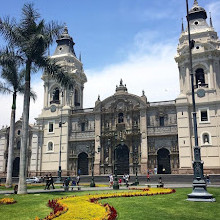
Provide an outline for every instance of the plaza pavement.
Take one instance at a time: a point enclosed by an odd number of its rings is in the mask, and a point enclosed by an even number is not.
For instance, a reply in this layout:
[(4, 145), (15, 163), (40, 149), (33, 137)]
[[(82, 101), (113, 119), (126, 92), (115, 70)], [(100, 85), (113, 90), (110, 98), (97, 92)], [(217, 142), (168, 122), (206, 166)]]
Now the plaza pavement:
[[(59, 186), (54, 186), (56, 187), (55, 189), (45, 190), (44, 191), (44, 186), (42, 186), (42, 189), (28, 189), (28, 194), (35, 194), (46, 193), (61, 192), (65, 193), (63, 188), (62, 188)], [(192, 183), (188, 184), (190, 183), (164, 183), (164, 188), (192, 188)], [(70, 188), (69, 192), (73, 192), (78, 191), (78, 192), (83, 191), (90, 191), (101, 190), (113, 190), (112, 188), (106, 187), (87, 187), (83, 186), (82, 185), (81, 190), (75, 189), (72, 191)], [(144, 185), (148, 183), (141, 183), (140, 185), (136, 186), (130, 186), (128, 187), (124, 186), (120, 186), (120, 189), (123, 190), (127, 190), (130, 188), (144, 188), (148, 186)], [(12, 190), (0, 190), (0, 194), (12, 194), (15, 192)], [(220, 187), (220, 184), (208, 184), (207, 187)], [(156, 184), (156, 182), (150, 182), (150, 184)], [(105, 184), (108, 185), (107, 181)]]

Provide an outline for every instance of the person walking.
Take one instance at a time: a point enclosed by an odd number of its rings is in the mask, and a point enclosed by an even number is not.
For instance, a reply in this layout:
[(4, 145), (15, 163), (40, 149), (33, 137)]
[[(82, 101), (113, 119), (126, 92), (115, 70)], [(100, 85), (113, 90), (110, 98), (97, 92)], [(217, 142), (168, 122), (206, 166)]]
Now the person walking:
[(162, 181), (162, 177), (159, 177), (158, 180), (159, 187), (162, 188), (164, 187), (164, 183)]
[(80, 181), (80, 177), (81, 176), (77, 175), (76, 180), (76, 185), (78, 186)]
[(69, 189), (69, 182), (70, 182), (69, 178), (66, 178), (64, 181), (63, 186), (65, 191), (68, 191)]
[(129, 174), (126, 174), (125, 177), (125, 181), (127, 188), (129, 185), (129, 176), (130, 178)]
[(126, 183), (126, 174), (124, 174), (122, 178), (123, 178), (124, 183)]
[(54, 184), (53, 178), (51, 173), (49, 176), (49, 185), (48, 187), (49, 189), (51, 184), (52, 186), (52, 188), (55, 189)]
[(151, 181), (150, 180), (150, 175), (148, 171), (147, 178), (147, 182)]
[(49, 178), (47, 173), (45, 177), (46, 178), (44, 178), (46, 183), (45, 188), (44, 190), (49, 189)]
[(113, 185), (113, 175), (111, 173), (109, 176), (109, 187), (110, 189)]

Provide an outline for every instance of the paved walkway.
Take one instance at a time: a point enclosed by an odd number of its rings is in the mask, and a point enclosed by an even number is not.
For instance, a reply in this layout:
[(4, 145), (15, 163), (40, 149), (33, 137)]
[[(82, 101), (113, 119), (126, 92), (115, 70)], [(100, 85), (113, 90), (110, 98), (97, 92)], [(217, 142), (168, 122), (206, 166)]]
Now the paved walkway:
[[(41, 189), (30, 189), (28, 190), (28, 194), (32, 194), (47, 193), (60, 192), (64, 192), (64, 190), (65, 189), (56, 187), (56, 189), (47, 190)], [(192, 184), (178, 183), (166, 184), (165, 182), (164, 187), (167, 188), (191, 188), (192, 186)], [(80, 191), (85, 191), (106, 190), (110, 190), (110, 188), (108, 187), (82, 187)], [(0, 194), (13, 194), (13, 190), (0, 190)], [(143, 183), (142, 185), (136, 186), (130, 186), (130, 188), (142, 188), (146, 187)], [(206, 186), (209, 187), (220, 187), (220, 184), (210, 184)], [(123, 190), (129, 189), (129, 186), (128, 188), (125, 186), (120, 186), (120, 189)], [(79, 191), (76, 189), (72, 190), (75, 191)], [(70, 189), (69, 192), (72, 192)], [(107, 183), (106, 184), (107, 186)]]

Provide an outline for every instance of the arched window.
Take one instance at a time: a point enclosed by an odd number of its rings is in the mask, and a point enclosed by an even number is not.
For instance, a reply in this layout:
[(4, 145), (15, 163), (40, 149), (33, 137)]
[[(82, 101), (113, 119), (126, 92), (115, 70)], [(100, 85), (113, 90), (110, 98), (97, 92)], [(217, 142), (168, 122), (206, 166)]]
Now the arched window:
[(119, 113), (118, 116), (118, 123), (123, 123), (124, 121), (124, 117), (123, 113)]
[(202, 68), (198, 68), (196, 71), (196, 75), (195, 73), (196, 79), (196, 86), (197, 88), (202, 87), (207, 87), (207, 84), (205, 82), (205, 77), (204, 70)]
[(59, 105), (59, 96), (60, 92), (58, 87), (56, 87), (53, 92), (52, 102), (54, 103), (58, 103)]
[(74, 96), (74, 100), (75, 106), (80, 106), (79, 95), (79, 93), (77, 89), (75, 89)]
[(202, 144), (205, 145), (210, 145), (211, 143), (211, 138), (209, 133), (206, 132), (202, 134)]
[(49, 142), (48, 145), (48, 151), (54, 151), (53, 142)]

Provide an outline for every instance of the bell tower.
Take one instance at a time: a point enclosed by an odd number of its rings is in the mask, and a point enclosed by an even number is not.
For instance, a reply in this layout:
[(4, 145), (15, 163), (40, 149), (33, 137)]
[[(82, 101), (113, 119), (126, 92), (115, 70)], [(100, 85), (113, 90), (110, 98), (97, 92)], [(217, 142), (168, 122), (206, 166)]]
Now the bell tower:
[(81, 62), (81, 58), (78, 59), (75, 54), (74, 47), (75, 44), (72, 38), (68, 33), (67, 27), (65, 27), (64, 30), (59, 39), (57, 39), (57, 46), (54, 53), (50, 58), (67, 71), (67, 72), (74, 80), (75, 84), (68, 88), (64, 88), (51, 77), (45, 73), (43, 74), (42, 78), (44, 82), (44, 109), (54, 108), (59, 105), (63, 106), (67, 106), (73, 109), (83, 109), (83, 95), (84, 83), (87, 82), (87, 79), (83, 69), (83, 65)]
[[(220, 42), (217, 33), (214, 29), (211, 14), (210, 15), (209, 24), (207, 21), (207, 14), (205, 9), (199, 5), (197, 0), (194, 0), (194, 3), (189, 12), (189, 20), (191, 32), (191, 41), (193, 70), (196, 108), (198, 131), (198, 139), (201, 150), (202, 161), (204, 161), (204, 171), (210, 172), (211, 169), (213, 173), (218, 172), (216, 167), (220, 167), (219, 158), (220, 149), (218, 144), (220, 140), (218, 132), (219, 126), (218, 122), (220, 113)], [(178, 128), (178, 137), (180, 161), (180, 173), (192, 172), (192, 165), (194, 136), (192, 118), (192, 98), (190, 74), (189, 46), (188, 43), (188, 29), (185, 30), (182, 23), (182, 32), (180, 36), (175, 59), (178, 65), (179, 70), (180, 94), (177, 98), (176, 101)]]
[[(216, 99), (216, 95), (219, 94), (220, 90), (219, 62), (220, 58), (220, 48), (219, 50), (220, 42), (217, 33), (213, 28), (211, 14), (210, 17), (210, 24), (207, 23), (207, 14), (204, 8), (203, 8), (197, 4), (199, 3), (195, 0), (193, 6), (189, 12), (189, 17), (191, 33), (191, 39), (193, 39), (192, 51), (193, 59), (193, 68), (194, 80), (195, 84), (194, 86), (196, 94), (200, 96), (205, 92), (208, 97), (212, 99)], [(183, 28), (182, 27), (182, 31), (177, 49), (177, 55), (175, 59), (178, 64), (179, 70), (180, 90), (180, 94), (188, 96), (192, 95), (191, 94), (191, 85), (189, 69), (189, 62), (188, 39), (188, 30)]]
[(44, 102), (42, 112), (36, 120), (37, 122), (36, 128), (33, 132), (32, 144), (31, 169), (32, 172), (36, 172), (40, 170), (47, 173), (52, 171), (55, 176), (58, 170), (58, 176), (68, 174), (68, 164), (69, 140), (72, 110), (83, 108), (83, 91), (84, 85), (87, 81), (87, 79), (83, 69), (83, 65), (80, 58), (78, 59), (75, 54), (74, 47), (74, 42), (72, 38), (68, 33), (67, 27), (65, 27), (63, 32), (57, 40), (57, 46), (55, 52), (50, 58), (63, 68), (72, 79), (73, 77), (74, 84), (67, 87), (63, 87), (53, 78), (45, 72), (42, 77), (44, 84)]

